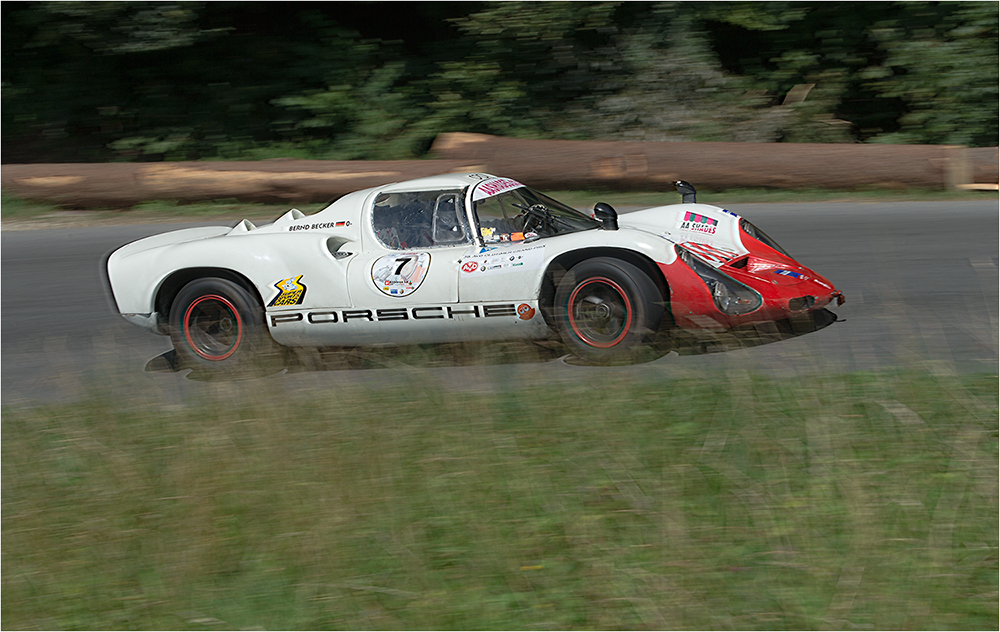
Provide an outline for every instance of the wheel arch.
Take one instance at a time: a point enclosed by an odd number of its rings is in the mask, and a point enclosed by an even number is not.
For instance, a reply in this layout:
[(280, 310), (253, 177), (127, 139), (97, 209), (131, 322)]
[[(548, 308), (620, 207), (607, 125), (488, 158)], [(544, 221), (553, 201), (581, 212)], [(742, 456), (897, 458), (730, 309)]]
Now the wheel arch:
[(570, 251), (557, 256), (549, 263), (542, 278), (539, 302), (543, 317), (550, 327), (556, 328), (555, 308), (554, 310), (556, 289), (565, 273), (580, 262), (597, 257), (605, 257), (617, 259), (631, 264), (648, 276), (656, 286), (664, 303), (665, 313), (672, 319), (669, 301), (669, 286), (662, 272), (653, 260), (639, 252), (621, 248), (607, 247), (595, 247)]
[(243, 287), (254, 296), (263, 308), (264, 302), (257, 288), (246, 276), (231, 269), (212, 267), (195, 267), (174, 271), (163, 280), (157, 290), (154, 300), (154, 306), (159, 326), (162, 331), (169, 316), (171, 306), (175, 298), (184, 286), (197, 279), (213, 277), (225, 279)]

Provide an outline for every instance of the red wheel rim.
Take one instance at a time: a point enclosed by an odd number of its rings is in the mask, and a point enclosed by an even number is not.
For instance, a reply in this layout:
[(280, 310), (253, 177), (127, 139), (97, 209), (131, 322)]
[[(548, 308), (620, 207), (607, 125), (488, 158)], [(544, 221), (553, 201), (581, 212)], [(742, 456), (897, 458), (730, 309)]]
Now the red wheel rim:
[(185, 338), (191, 349), (202, 358), (212, 361), (221, 361), (231, 356), (238, 348), (242, 338), (242, 323), (238, 311), (231, 301), (220, 295), (207, 295), (198, 298), (189, 305), (182, 320), (182, 327)]
[(633, 316), (633, 309), (626, 291), (615, 282), (605, 277), (592, 277), (577, 285), (568, 298), (567, 313), (572, 332), (585, 343), (596, 348), (611, 348), (620, 343), (630, 333)]

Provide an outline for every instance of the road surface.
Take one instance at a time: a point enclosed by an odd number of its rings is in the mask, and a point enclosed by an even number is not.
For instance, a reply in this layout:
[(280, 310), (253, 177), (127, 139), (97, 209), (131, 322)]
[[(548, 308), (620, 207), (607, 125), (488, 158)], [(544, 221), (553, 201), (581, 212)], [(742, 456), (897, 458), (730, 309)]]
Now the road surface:
[[(729, 208), (749, 218), (804, 264), (826, 276), (845, 293), (848, 303), (834, 310), (844, 320), (812, 334), (764, 346), (730, 352), (687, 356), (669, 355), (653, 363), (632, 367), (585, 367), (554, 361), (470, 367), (393, 366), (383, 369), (303, 371), (253, 380), (240, 387), (284, 394), (360, 383), (375, 388), (402, 380), (423, 380), (499, 392), (521, 381), (661, 378), (735, 370), (781, 376), (905, 367), (951, 372), (996, 372), (998, 360), (998, 203), (975, 202), (760, 204), (734, 205)], [(96, 390), (123, 396), (148, 396), (178, 401), (222, 387), (173, 373), (144, 372), (148, 360), (170, 349), (169, 340), (128, 324), (112, 312), (98, 267), (105, 253), (134, 239), (194, 224), (161, 224), (3, 231), (0, 369), (4, 405), (79, 398)]]

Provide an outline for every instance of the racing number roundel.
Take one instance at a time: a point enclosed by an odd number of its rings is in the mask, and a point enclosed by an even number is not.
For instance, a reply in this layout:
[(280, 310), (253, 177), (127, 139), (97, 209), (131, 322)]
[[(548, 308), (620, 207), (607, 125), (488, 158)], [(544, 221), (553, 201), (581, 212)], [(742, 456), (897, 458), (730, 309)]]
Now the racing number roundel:
[(429, 253), (421, 252), (413, 252), (388, 255), (382, 257), (375, 261), (372, 268), (372, 280), (376, 287), (385, 294), (394, 297), (404, 297), (410, 295), (418, 289), (424, 278), (429, 267), (430, 257)]

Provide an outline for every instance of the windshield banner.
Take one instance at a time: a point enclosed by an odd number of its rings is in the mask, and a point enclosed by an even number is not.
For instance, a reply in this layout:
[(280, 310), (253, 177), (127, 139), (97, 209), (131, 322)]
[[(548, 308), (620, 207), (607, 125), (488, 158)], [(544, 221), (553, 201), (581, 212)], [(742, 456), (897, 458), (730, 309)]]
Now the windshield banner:
[(496, 195), (505, 191), (525, 186), (518, 182), (505, 178), (493, 178), (479, 183), (473, 193), (473, 201), (478, 201)]

